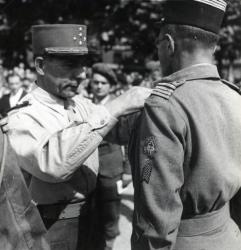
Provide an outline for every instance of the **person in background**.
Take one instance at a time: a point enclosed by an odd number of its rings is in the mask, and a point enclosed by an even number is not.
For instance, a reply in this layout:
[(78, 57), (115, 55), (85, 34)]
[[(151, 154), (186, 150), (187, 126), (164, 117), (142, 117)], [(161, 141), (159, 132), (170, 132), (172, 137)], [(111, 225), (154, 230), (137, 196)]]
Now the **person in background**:
[(30, 69), (26, 69), (24, 75), (23, 79), (22, 80), (24, 90), (28, 93), (32, 91), (35, 86), (34, 82), (36, 81), (36, 74), (32, 71)]
[(13, 73), (20, 76), (21, 80), (22, 79), (24, 78), (25, 70), (25, 66), (23, 62), (20, 62), (18, 65), (13, 68)]
[(79, 85), (77, 92), (82, 96), (86, 98), (89, 98), (89, 94), (87, 90), (89, 83), (89, 78), (87, 73), (88, 71), (89, 70), (85, 67), (84, 71), (79, 75), (77, 79), (78, 79)]
[(32, 91), (33, 83), (33, 81), (27, 77), (24, 77), (22, 80), (22, 84), (24, 85), (22, 85), (24, 90), (28, 93)]
[(1, 99), (0, 100), (0, 114), (4, 116), (8, 111), (11, 108), (17, 105), (18, 103), (27, 93), (22, 87), (22, 82), (20, 76), (16, 74), (12, 73), (7, 76), (7, 81), (10, 92), (9, 94), (3, 95)]
[[(127, 148), (103, 140), (99, 146), (99, 158), (100, 166), (97, 181), (95, 200), (95, 210), (97, 217), (97, 221), (98, 227), (95, 232), (95, 235), (98, 235), (96, 250), (112, 250), (116, 238), (119, 234), (119, 228), (118, 223), (120, 214), (121, 196), (118, 192), (117, 187), (117, 182), (121, 180), (123, 187), (127, 186), (131, 181), (131, 172), (129, 162), (125, 153)], [(92, 66), (92, 77), (90, 81), (92, 94), (93, 94), (93, 102), (96, 104), (101, 104), (103, 105), (116, 98), (116, 97), (113, 93), (117, 84), (117, 79), (113, 70), (105, 63), (97, 63)]]
[(144, 87), (148, 87), (151, 88), (155, 87), (155, 82), (161, 79), (162, 75), (160, 63), (159, 61), (150, 61), (146, 63), (146, 69), (147, 71), (143, 80), (140, 86)]

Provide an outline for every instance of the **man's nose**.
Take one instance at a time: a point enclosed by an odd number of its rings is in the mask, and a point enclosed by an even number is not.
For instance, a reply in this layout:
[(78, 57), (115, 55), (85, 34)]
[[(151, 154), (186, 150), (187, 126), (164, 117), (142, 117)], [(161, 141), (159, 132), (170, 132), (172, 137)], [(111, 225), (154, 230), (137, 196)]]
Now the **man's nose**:
[(103, 84), (100, 82), (98, 82), (98, 88), (101, 88)]

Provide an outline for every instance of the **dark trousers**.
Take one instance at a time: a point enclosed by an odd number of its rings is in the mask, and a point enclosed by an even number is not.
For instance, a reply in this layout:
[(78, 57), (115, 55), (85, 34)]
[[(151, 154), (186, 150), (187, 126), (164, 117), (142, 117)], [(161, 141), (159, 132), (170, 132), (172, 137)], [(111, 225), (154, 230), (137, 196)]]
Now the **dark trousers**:
[(112, 249), (111, 242), (113, 243), (115, 238), (120, 234), (119, 229), (120, 206), (121, 202), (121, 196), (117, 192), (116, 181), (120, 179), (120, 175), (114, 178), (107, 178), (103, 176), (98, 176), (97, 183), (95, 203), (95, 215), (96, 219), (95, 224), (97, 223), (98, 233), (94, 235), (96, 235), (96, 248), (93, 250), (99, 250)]
[[(46, 238), (50, 245), (51, 249), (52, 250), (84, 250), (89, 249), (85, 245), (87, 244), (87, 240), (85, 237), (86, 232), (86, 228), (84, 226), (85, 222), (84, 224), (83, 218), (79, 217), (75, 218), (56, 220), (53, 224), (52, 222), (51, 225), (48, 229), (47, 233)], [(46, 224), (51, 222), (49, 220), (45, 220)]]
[(59, 219), (58, 216), (64, 208), (64, 204), (58, 205), (43, 205), (39, 206), (39, 210), (45, 224), (47, 231), (46, 238), (50, 245), (52, 250), (93, 250), (91, 240), (91, 229), (90, 225), (91, 217), (90, 208), (92, 200), (91, 198), (84, 203), (80, 209), (80, 213), (78, 217), (70, 218), (64, 218)]

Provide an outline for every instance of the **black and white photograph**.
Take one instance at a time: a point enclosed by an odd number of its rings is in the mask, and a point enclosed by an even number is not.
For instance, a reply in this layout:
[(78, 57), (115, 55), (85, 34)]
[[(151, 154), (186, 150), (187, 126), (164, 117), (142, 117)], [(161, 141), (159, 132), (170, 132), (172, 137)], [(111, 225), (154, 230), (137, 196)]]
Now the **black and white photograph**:
[(241, 0), (0, 0), (0, 250), (241, 250)]

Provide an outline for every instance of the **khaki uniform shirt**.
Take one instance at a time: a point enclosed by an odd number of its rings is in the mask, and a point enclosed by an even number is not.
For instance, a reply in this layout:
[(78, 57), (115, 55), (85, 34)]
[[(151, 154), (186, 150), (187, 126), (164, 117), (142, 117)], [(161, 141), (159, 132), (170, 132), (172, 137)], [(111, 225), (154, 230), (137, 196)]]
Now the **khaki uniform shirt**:
[[(136, 127), (132, 136), (130, 146), (130, 161), (133, 168), (133, 179), (135, 191), (134, 199), (135, 207), (133, 222), (132, 249), (136, 250), (163, 249), (183, 249), (175, 245), (181, 220), (212, 212), (221, 208), (231, 200), (241, 187), (241, 97), (238, 91), (233, 90), (234, 86), (229, 87), (221, 81), (216, 66), (207, 64), (201, 64), (184, 69), (163, 79), (146, 102), (144, 110), (136, 123)], [(241, 249), (240, 245), (235, 248), (232, 242), (228, 246), (222, 246), (214, 236), (208, 248), (202, 247), (208, 238), (208, 234), (199, 238), (198, 247), (193, 249), (189, 247), (185, 250), (208, 249)]]
[(63, 101), (51, 95), (42, 89), (38, 87), (23, 99), (23, 101), (29, 101), (30, 105), (16, 111), (12, 111), (9, 115), (9, 136), (11, 145), (18, 155), (18, 160), (21, 168), (33, 175), (30, 185), (30, 189), (33, 199), (40, 204), (49, 204), (76, 200), (83, 195), (86, 195), (94, 189), (96, 176), (98, 171), (98, 156), (97, 147), (102, 140), (102, 137), (98, 131), (102, 130), (102, 134), (117, 122), (115, 118), (111, 117), (107, 110), (102, 106), (97, 106), (81, 96), (77, 96), (71, 100), (66, 110)]

